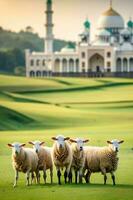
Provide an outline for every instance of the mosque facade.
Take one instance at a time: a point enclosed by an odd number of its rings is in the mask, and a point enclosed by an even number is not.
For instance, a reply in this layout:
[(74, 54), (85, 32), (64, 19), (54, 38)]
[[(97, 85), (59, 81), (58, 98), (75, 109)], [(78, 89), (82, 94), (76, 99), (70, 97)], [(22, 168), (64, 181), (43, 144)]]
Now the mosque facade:
[(26, 60), (26, 77), (35, 77), (58, 76), (70, 76), (74, 77), (78, 76), (89, 77), (114, 77), (112, 76), (121, 77), (133, 77), (133, 22), (130, 18), (126, 25), (122, 16), (118, 12), (114, 10), (112, 5), (112, 3), (107, 11), (103, 12), (98, 20), (98, 25), (95, 34), (95, 39), (91, 40), (90, 35), (91, 28), (91, 24), (87, 18), (84, 23), (83, 32), (79, 36), (79, 40), (74, 47), (70, 42), (63, 48), (58, 52), (54, 52), (53, 45), (54, 41), (53, 26), (53, 19), (52, 0), (47, 0), (46, 19), (46, 24), (45, 26), (46, 30), (45, 43), (45, 47), (44, 52), (31, 52), (27, 49), (25, 52)]

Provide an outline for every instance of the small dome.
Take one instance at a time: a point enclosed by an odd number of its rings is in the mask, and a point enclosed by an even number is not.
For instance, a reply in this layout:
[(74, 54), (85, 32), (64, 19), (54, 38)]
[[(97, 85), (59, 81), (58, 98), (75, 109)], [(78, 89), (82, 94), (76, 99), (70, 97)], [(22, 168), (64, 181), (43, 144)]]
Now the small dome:
[(124, 29), (119, 33), (122, 35), (130, 35), (131, 34), (129, 30), (128, 29)]
[(97, 36), (110, 36), (111, 35), (110, 32), (105, 29), (101, 29), (103, 30), (97, 30), (96, 35)]
[(130, 19), (127, 24), (127, 25), (129, 28), (133, 28), (133, 23)]
[(90, 21), (89, 23), (88, 18), (84, 23), (84, 27), (88, 29), (90, 28)]
[(120, 49), (117, 50), (128, 51), (132, 51), (133, 50), (133, 46), (128, 42), (124, 42), (126, 43), (122, 43), (124, 44), (118, 48)]
[(75, 51), (75, 47), (72, 43), (68, 43), (66, 46), (61, 49), (61, 52), (74, 52)]
[(120, 28), (120, 29), (124, 28), (124, 21), (121, 15), (117, 12), (111, 7), (107, 10), (107, 11), (102, 14), (98, 22), (98, 28), (101, 29), (106, 28), (104, 29), (109, 28), (107, 29), (112, 28)]

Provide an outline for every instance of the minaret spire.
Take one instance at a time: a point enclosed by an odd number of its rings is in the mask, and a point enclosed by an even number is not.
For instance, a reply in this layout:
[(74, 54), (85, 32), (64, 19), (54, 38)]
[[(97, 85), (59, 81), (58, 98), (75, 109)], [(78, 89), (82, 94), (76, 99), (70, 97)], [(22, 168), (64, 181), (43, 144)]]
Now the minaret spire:
[(113, 0), (110, 0), (110, 8), (112, 8), (113, 2)]
[(52, 4), (52, 0), (47, 0), (46, 6), (47, 8), (45, 14), (46, 12), (46, 23), (45, 27), (46, 25), (46, 29), (45, 44), (45, 53), (49, 54), (53, 53), (53, 43), (54, 39), (53, 32), (53, 25), (54, 27), (53, 23), (53, 19), (52, 15), (53, 17)]

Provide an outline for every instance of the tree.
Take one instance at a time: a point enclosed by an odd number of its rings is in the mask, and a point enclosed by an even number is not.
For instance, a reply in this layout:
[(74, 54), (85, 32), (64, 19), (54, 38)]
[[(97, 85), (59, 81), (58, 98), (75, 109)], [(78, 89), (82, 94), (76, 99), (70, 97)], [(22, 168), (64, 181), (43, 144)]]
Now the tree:
[(33, 27), (29, 26), (28, 25), (25, 29), (26, 32), (33, 33), (34, 31)]

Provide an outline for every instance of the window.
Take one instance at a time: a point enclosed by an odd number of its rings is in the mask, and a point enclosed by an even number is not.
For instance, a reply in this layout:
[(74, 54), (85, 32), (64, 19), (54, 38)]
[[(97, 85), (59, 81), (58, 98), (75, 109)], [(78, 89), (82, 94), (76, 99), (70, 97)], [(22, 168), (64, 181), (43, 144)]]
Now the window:
[(45, 60), (43, 60), (42, 63), (43, 66), (45, 66)]
[(107, 68), (107, 72), (111, 72), (111, 69), (109, 68)]
[(85, 62), (82, 62), (82, 68), (85, 68)]
[(107, 52), (107, 57), (110, 58), (111, 56), (111, 52)]
[(36, 63), (37, 66), (41, 65), (40, 64), (40, 60), (37, 60)]
[(31, 60), (30, 63), (31, 66), (34, 66), (34, 60)]
[(86, 57), (85, 52), (82, 52), (81, 57), (84, 58)]
[(111, 67), (111, 63), (109, 62), (107, 62), (107, 67)]

